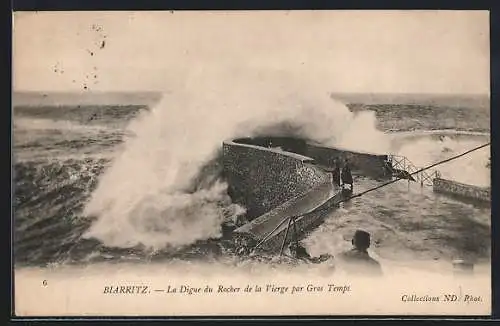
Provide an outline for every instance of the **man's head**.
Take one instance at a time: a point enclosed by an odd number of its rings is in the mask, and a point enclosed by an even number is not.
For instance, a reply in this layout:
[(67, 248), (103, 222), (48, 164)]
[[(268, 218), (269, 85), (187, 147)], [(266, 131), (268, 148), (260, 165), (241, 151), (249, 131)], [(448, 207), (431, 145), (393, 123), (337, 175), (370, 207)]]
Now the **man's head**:
[(357, 230), (354, 235), (353, 240), (352, 238), (352, 243), (354, 247), (360, 250), (367, 250), (370, 246), (370, 242), (371, 242), (370, 238), (370, 234), (368, 232), (361, 230)]

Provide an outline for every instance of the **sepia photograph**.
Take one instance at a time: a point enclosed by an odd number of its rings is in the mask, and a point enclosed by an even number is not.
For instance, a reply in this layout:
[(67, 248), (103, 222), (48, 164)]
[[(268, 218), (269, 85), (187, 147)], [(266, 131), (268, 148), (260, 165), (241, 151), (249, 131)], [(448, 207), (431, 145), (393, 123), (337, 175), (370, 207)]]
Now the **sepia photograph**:
[(489, 11), (401, 10), (295, 10), (286, 11), (19, 11), (13, 13), (12, 206), (13, 297), (16, 317), (197, 316), (392, 316), (396, 315), (475, 316), (491, 314), (490, 42)]

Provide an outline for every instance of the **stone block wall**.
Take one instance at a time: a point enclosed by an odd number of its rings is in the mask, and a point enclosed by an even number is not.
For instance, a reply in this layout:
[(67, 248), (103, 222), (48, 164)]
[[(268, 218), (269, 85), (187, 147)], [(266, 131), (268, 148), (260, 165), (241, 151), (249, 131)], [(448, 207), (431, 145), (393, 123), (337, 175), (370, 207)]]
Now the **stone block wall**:
[(247, 219), (253, 219), (297, 196), (305, 193), (311, 189), (330, 180), (328, 174), (319, 168), (311, 165), (312, 158), (304, 156), (248, 144), (229, 142), (223, 142), (223, 153), (224, 177), (229, 186), (228, 191), (233, 201), (246, 207), (247, 211)]
[(328, 214), (343, 198), (343, 197), (340, 191), (331, 198), (316, 209), (301, 216), (295, 219), (295, 230), (292, 222), (288, 234), (286, 232), (288, 221), (279, 228), (262, 244), (260, 248), (270, 252), (278, 253), (283, 245), (283, 241), (286, 235), (286, 240), (285, 249), (295, 238), (296, 235), (299, 241), (311, 230), (317, 227), (321, 224)]
[(388, 159), (388, 155), (383, 155), (367, 153), (355, 152), (337, 148), (325, 147), (316, 145), (308, 144), (305, 154), (306, 155), (314, 159), (319, 164), (330, 166), (333, 164), (335, 159), (339, 159), (340, 162), (347, 158), (350, 162), (352, 171), (371, 177), (379, 179), (380, 178), (391, 178), (391, 173), (387, 168), (385, 163)]
[(472, 185), (465, 184), (457, 182), (450, 180), (439, 178), (433, 179), (433, 191), (440, 193), (444, 193), (458, 196), (471, 199), (479, 200), (483, 202), (491, 202), (491, 188), (484, 188)]
[(305, 193), (292, 198), (279, 206), (247, 223), (234, 231), (238, 233), (246, 233), (250, 235), (255, 239), (261, 240), (262, 239), (273, 230), (286, 218), (290, 216), (298, 216), (315, 210), (327, 201), (331, 197), (332, 191), (332, 185), (329, 181), (316, 187), (311, 189)]

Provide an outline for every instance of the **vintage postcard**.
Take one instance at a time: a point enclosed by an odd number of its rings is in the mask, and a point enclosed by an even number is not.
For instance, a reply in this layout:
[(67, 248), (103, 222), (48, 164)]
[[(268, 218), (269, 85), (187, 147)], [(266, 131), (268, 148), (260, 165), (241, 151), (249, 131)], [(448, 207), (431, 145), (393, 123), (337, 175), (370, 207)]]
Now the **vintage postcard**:
[(13, 203), (15, 282), (15, 312), (17, 316), (128, 316), (439, 315), (489, 315), (491, 311), (491, 259), (489, 15), (487, 11), (126, 11), (118, 12), (14, 12), (13, 17), (13, 129), (14, 192)]

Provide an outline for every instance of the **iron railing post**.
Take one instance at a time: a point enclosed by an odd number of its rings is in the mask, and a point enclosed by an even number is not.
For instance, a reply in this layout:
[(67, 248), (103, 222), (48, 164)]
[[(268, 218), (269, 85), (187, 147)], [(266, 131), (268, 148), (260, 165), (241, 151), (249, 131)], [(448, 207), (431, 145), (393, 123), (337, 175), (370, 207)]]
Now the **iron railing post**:
[(295, 243), (298, 248), (298, 235), (296, 225), (296, 221), (295, 217), (293, 217), (293, 221), (294, 237)]
[(290, 227), (292, 220), (292, 218), (290, 218), (288, 223), (287, 227), (283, 241), (280, 252), (280, 256), (282, 256), (286, 242)]

